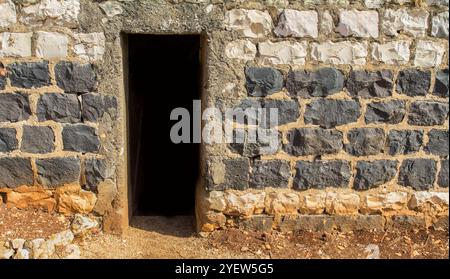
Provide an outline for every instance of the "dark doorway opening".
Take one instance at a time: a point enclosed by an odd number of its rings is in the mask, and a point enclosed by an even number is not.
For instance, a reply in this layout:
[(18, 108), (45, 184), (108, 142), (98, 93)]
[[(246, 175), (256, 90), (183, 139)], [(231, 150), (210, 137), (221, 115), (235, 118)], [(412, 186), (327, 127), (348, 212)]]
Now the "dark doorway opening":
[(192, 100), (200, 99), (201, 85), (201, 35), (164, 35), (124, 34), (125, 56), (128, 70), (126, 74), (127, 80), (129, 163), (129, 182), (131, 186), (130, 208), (132, 216), (164, 216), (193, 215), (195, 207), (195, 187), (199, 172), (199, 144), (189, 143), (174, 144), (170, 139), (170, 129), (177, 121), (170, 120), (170, 114), (173, 109), (179, 107), (188, 109), (192, 115)]

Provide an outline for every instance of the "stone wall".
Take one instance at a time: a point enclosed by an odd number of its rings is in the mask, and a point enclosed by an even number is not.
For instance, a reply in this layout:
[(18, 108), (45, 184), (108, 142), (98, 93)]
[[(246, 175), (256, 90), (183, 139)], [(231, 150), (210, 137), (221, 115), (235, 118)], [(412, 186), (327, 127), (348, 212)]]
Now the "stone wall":
[(122, 33), (204, 34), (206, 40), (204, 66), (205, 91), (201, 94), (204, 105), (223, 109), (257, 107), (279, 109), (279, 149), (269, 154), (260, 148), (264, 143), (220, 144), (203, 144), (201, 174), (197, 194), (197, 218), (199, 230), (208, 231), (225, 226), (241, 225), (246, 227), (291, 229), (302, 228), (324, 229), (324, 225), (359, 228), (384, 228), (393, 221), (428, 225), (440, 222), (448, 213), (448, 0), (409, 0), (269, 0), (239, 1), (204, 0), (141, 1), (137, 0), (105, 1), (71, 0), (0, 0), (0, 60), (6, 68), (7, 76), (0, 76), (0, 190), (3, 201), (9, 206), (23, 207), (35, 206), (70, 214), (78, 212), (103, 216), (105, 230), (120, 232), (128, 221), (127, 178), (126, 109), (124, 82)]

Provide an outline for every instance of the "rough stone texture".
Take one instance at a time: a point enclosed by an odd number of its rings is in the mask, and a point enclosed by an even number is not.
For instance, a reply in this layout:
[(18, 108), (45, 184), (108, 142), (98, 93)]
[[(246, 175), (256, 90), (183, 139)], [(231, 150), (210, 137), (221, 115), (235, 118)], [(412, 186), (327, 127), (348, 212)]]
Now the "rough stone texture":
[(344, 76), (342, 72), (333, 68), (322, 68), (315, 71), (300, 70), (302, 71), (290, 71), (287, 78), (286, 87), (289, 92), (292, 96), (296, 96), (304, 98), (313, 97), (324, 97), (338, 92), (343, 89), (344, 81)]
[(106, 1), (99, 4), (100, 7), (107, 16), (107, 17), (113, 17), (122, 14), (124, 11), (122, 4), (116, 1)]
[(438, 178), (438, 185), (441, 187), (449, 188), (449, 161), (448, 159), (446, 160), (441, 160), (441, 167)]
[(78, 21), (78, 16), (80, 12), (81, 8), (79, 0), (62, 0), (58, 1), (52, 0), (43, 0), (33, 5), (29, 5), (22, 8), (22, 15), (19, 19), (23, 24), (33, 26), (39, 26), (44, 24), (54, 26), (77, 27)]
[(250, 67), (245, 69), (246, 79), (246, 84), (247, 90), (249, 95), (255, 97), (266, 96), (281, 91), (283, 84), (283, 76), (280, 71), (272, 68), (258, 68)]
[(320, 33), (326, 36), (331, 35), (333, 32), (334, 28), (334, 24), (333, 19), (329, 11), (324, 11), (322, 15), (322, 17), (319, 28), (320, 29)]
[(98, 184), (97, 189), (97, 201), (94, 206), (93, 211), (97, 213), (98, 214), (103, 215), (112, 210), (112, 203), (115, 198), (117, 194), (117, 190), (116, 183), (111, 180), (107, 179), (106, 181), (103, 181)]
[(399, 184), (405, 186), (411, 186), (415, 190), (427, 190), (433, 187), (436, 171), (436, 163), (434, 160), (426, 159), (405, 159), (400, 167), (400, 171), (398, 181)]
[(382, 193), (370, 195), (366, 195), (364, 199), (363, 198), (363, 203), (361, 207), (361, 212), (365, 214), (376, 214), (389, 213), (404, 210), (408, 201), (408, 194), (405, 192), (390, 192), (388, 193)]
[(232, 59), (236, 59), (246, 61), (252, 60), (256, 57), (257, 49), (255, 45), (251, 42), (247, 40), (238, 40), (230, 42), (225, 46), (225, 54), (228, 58)]
[(383, 123), (396, 124), (402, 122), (405, 116), (406, 112), (406, 106), (405, 101), (401, 100), (391, 100), (393, 101), (377, 102), (368, 103), (365, 115), (365, 123)]
[(393, 75), (392, 71), (388, 70), (374, 71), (374, 72), (363, 70), (355, 70), (350, 73), (346, 83), (346, 87), (349, 92), (352, 96), (356, 96), (365, 98), (380, 97), (386, 97), (392, 95), (393, 82)]
[(37, 109), (36, 113), (39, 121), (53, 120), (54, 121), (64, 123), (76, 123), (81, 121), (81, 109), (80, 104), (76, 95), (63, 94), (59, 93), (51, 93), (49, 94), (43, 94), (39, 99), (37, 105)]
[(0, 3), (0, 28), (2, 28), (7, 27), (16, 23), (17, 21), (16, 11), (14, 3), (10, 0), (7, 0)]
[(209, 194), (205, 200), (206, 206), (208, 210), (212, 210), (222, 212), (226, 207), (226, 203), (224, 195), (224, 192), (218, 191), (210, 191)]
[(446, 38), (448, 38), (449, 34), (449, 13), (450, 12), (447, 11), (440, 13), (435, 16), (433, 16), (432, 20), (432, 24), (431, 35), (435, 37)]
[(296, 165), (296, 174), (294, 178), (294, 188), (297, 189), (303, 190), (311, 188), (323, 189), (326, 187), (347, 187), (351, 176), (351, 170), (349, 162), (338, 160), (334, 161), (313, 161), (315, 162), (298, 161)]
[(397, 166), (398, 162), (390, 160), (378, 160), (373, 162), (365, 161), (358, 161), (356, 167), (357, 172), (354, 180), (353, 188), (357, 190), (367, 190), (371, 188), (377, 187), (386, 183), (390, 182), (395, 176), (397, 172)]
[(449, 71), (447, 67), (446, 69), (440, 70), (436, 72), (435, 86), (434, 87), (433, 94), (442, 97), (449, 97)]
[(0, 76), (0, 90), (4, 90), (6, 85), (6, 78), (2, 76)]
[(330, 214), (337, 215), (353, 215), (357, 214), (360, 206), (360, 198), (358, 194), (354, 193), (344, 193), (346, 192), (338, 193), (331, 192), (327, 194), (325, 204), (325, 211)]
[(29, 100), (27, 95), (23, 94), (11, 93), (13, 94), (0, 94), (0, 122), (16, 122), (26, 120), (30, 117), (31, 113), (30, 107)]
[(239, 196), (233, 193), (227, 193), (226, 198), (226, 202), (227, 206), (223, 213), (227, 215), (234, 216), (242, 216), (247, 217), (256, 214), (261, 214), (265, 207), (265, 202), (266, 192), (261, 192), (259, 193), (247, 193)]
[(430, 41), (424, 41), (422, 40), (417, 42), (416, 47), (414, 63), (415, 66), (426, 67), (438, 67), (442, 62), (445, 52), (446, 48), (441, 44), (436, 42)]
[(91, 190), (96, 191), (98, 186), (100, 182), (105, 181), (108, 175), (107, 172), (107, 168), (106, 161), (101, 159), (91, 158), (84, 161), (84, 171), (85, 175), (86, 185), (90, 191)]
[(27, 57), (31, 56), (31, 42), (32, 34), (31, 32), (27, 33), (13, 33), (5, 32), (0, 34), (0, 57)]
[(301, 38), (302, 37), (307, 37), (318, 38), (318, 15), (316, 11), (300, 11), (289, 9), (285, 9), (280, 15), (278, 20), (278, 24), (274, 30), (274, 33), (278, 36), (283, 37), (287, 37), (289, 36)]
[(388, 135), (387, 140), (387, 146), (389, 151), (389, 155), (393, 156), (396, 155), (404, 155), (414, 153), (419, 151), (422, 145), (423, 141), (423, 132), (414, 130), (391, 130)]
[(23, 132), (21, 146), (21, 151), (31, 153), (38, 153), (40, 154), (52, 152), (55, 148), (54, 144), (55, 138), (54, 132), (50, 127), (42, 126), (23, 126)]
[(432, 153), (430, 154), (438, 155), (444, 157), (449, 156), (449, 133), (448, 129), (446, 130), (433, 129), (428, 132), (428, 142), (424, 149), (427, 153)]
[(245, 230), (255, 231), (260, 232), (268, 232), (272, 230), (273, 224), (273, 218), (272, 216), (262, 215), (255, 215), (257, 216), (253, 216), (248, 219), (244, 219), (239, 222), (239, 227)]
[(299, 204), (299, 196), (295, 193), (281, 193), (273, 192), (266, 195), (265, 206), (265, 212), (272, 215), (287, 214), (293, 214), (297, 213)]
[(100, 32), (94, 33), (78, 33), (73, 35), (74, 39), (74, 43), (73, 50), (75, 54), (80, 58), (86, 61), (93, 62), (93, 61), (102, 60), (104, 55), (106, 46), (104, 33)]
[(272, 19), (269, 14), (269, 13), (261, 11), (256, 10), (234, 9), (226, 12), (225, 17), (225, 23), (228, 29), (237, 31), (241, 35), (245, 37), (254, 38), (260, 38), (264, 37), (270, 33), (273, 26)]
[[(95, 194), (89, 191), (82, 190), (79, 185), (69, 185), (67, 186), (59, 187), (56, 191), (55, 195), (58, 200), (58, 212), (67, 215), (71, 215), (75, 213), (87, 214), (91, 212), (96, 204), (97, 198)], [(76, 234), (73, 228), (72, 231)]]
[(368, 38), (376, 38), (379, 36), (378, 25), (378, 12), (374, 11), (360, 11), (353, 9), (355, 10), (341, 10), (339, 14), (339, 24), (337, 30), (341, 35), (346, 37), (350, 36)]
[(262, 107), (266, 109), (266, 113), (265, 120), (266, 120), (263, 125), (265, 127), (275, 127), (275, 124), (270, 117), (272, 108), (278, 109), (278, 125), (282, 125), (293, 122), (297, 121), (300, 115), (300, 108), (298, 102), (293, 100), (264, 100)]
[(0, 188), (3, 187), (15, 188), (19, 186), (26, 185), (33, 185), (33, 172), (31, 164), (30, 159), (26, 158), (12, 157), (2, 157), (0, 160)]
[(225, 168), (225, 181), (223, 187), (226, 188), (241, 190), (247, 189), (249, 186), (249, 173), (250, 167), (249, 160), (245, 158), (238, 159), (227, 159), (223, 161)]
[(405, 8), (401, 8), (397, 10), (390, 9), (386, 9), (384, 13), (382, 18), (382, 22), (381, 26), (384, 34), (391, 36), (397, 36), (403, 33), (417, 37), (426, 35), (426, 31), (428, 27), (428, 20), (429, 14), (427, 11), (420, 9), (409, 10)]
[(107, 95), (97, 94), (82, 94), (82, 119), (85, 121), (97, 122), (102, 118), (105, 113), (108, 113), (112, 119), (116, 119), (117, 110), (117, 106), (118, 106), (116, 97)]
[(48, 32), (40, 31), (36, 32), (35, 47), (35, 53), (37, 57), (42, 58), (50, 59), (55, 58), (63, 58), (67, 56), (68, 52), (68, 39), (67, 35), (59, 33), (53, 32)]
[(318, 128), (299, 128), (291, 130), (287, 133), (287, 137), (288, 143), (284, 147), (285, 152), (291, 155), (298, 156), (315, 155), (334, 154), (339, 152), (343, 147), (343, 137), (342, 132), (335, 130), (330, 130)]
[(368, 54), (368, 46), (366, 42), (351, 42), (347, 41), (339, 42), (334, 43), (334, 42), (329, 41), (322, 43), (312, 43), (311, 57), (313, 61), (320, 62), (328, 64), (333, 64), (340, 65), (345, 64), (364, 65), (366, 62), (366, 58)]
[(349, 143), (345, 145), (346, 152), (354, 156), (360, 156), (375, 155), (383, 152), (385, 140), (384, 130), (380, 128), (356, 128), (351, 130), (347, 134), (347, 136)]
[(93, 153), (98, 153), (100, 146), (100, 140), (98, 136), (95, 128), (87, 125), (77, 124), (79, 125), (64, 125), (62, 132), (62, 138), (63, 142), (64, 150), (71, 151), (86, 153), (90, 152)]
[(301, 65), (305, 64), (306, 59), (308, 51), (308, 47), (306, 43), (294, 42), (285, 41), (285, 42), (269, 42), (263, 42), (258, 45), (260, 60), (262, 64), (272, 64), (276, 65), (280, 64), (285, 65), (292, 64), (297, 65)]
[[(258, 133), (258, 130), (249, 129), (244, 131), (243, 138), (235, 131), (233, 131), (233, 141), (230, 145), (230, 149), (234, 152), (238, 153), (243, 156), (252, 158), (257, 157), (261, 155), (268, 155), (276, 153), (280, 147), (280, 141), (281, 137), (277, 131), (268, 129), (269, 130), (259, 130), (262, 133)], [(256, 138), (254, 140), (249, 138), (249, 133), (254, 133)]]
[(68, 93), (86, 93), (91, 92), (95, 89), (96, 83), (96, 75), (93, 68), (92, 64), (82, 64), (64, 61), (56, 64), (55, 67), (55, 75), (56, 81), (58, 86)]
[(52, 187), (61, 186), (65, 184), (75, 183), (79, 183), (80, 171), (80, 160), (75, 157), (59, 157), (55, 158), (41, 159), (36, 159), (36, 164), (39, 184), (40, 182), (43, 186)]
[(404, 94), (410, 96), (423, 96), (427, 95), (430, 87), (431, 77), (431, 71), (424, 71), (416, 69), (406, 69), (399, 72), (397, 79), (396, 89), (398, 93)]
[(383, 216), (379, 215), (332, 216), (328, 215), (285, 215), (280, 222), (280, 229), (282, 232), (291, 231), (301, 231), (328, 232), (338, 230), (344, 232), (364, 230), (380, 231), (384, 231), (384, 220)]
[(250, 187), (255, 188), (263, 188), (267, 187), (282, 188), (287, 188), (290, 176), (290, 166), (288, 162), (283, 160), (279, 160), (261, 161), (257, 160), (252, 167), (252, 172), (250, 176)]
[(324, 212), (325, 208), (325, 203), (327, 195), (327, 193), (322, 191), (319, 192), (307, 194), (302, 194), (300, 195), (300, 199), (299, 212), (302, 214), (321, 214)]
[(351, 100), (340, 100), (322, 99), (317, 100), (313, 100), (310, 104), (307, 105), (306, 110), (304, 116), (305, 123), (308, 124), (320, 125), (322, 127), (326, 128), (330, 128), (354, 122), (356, 122), (360, 115), (360, 106), (358, 102)]
[(427, 210), (427, 207), (431, 207), (438, 211), (443, 211), (447, 209), (448, 211), (449, 203), (449, 193), (441, 192), (437, 192), (420, 191), (413, 193), (408, 205), (412, 210), (422, 211)]
[(46, 60), (41, 62), (31, 62), (13, 63), (8, 66), (9, 77), (12, 86), (16, 87), (25, 88), (37, 88), (50, 85), (50, 78), (48, 62)]
[(0, 128), (0, 153), (5, 152), (10, 152), (16, 149), (17, 149), (18, 143), (16, 136), (16, 130), (13, 128)]
[(382, 44), (378, 43), (372, 43), (372, 58), (377, 61), (390, 65), (402, 65), (408, 63), (410, 58), (410, 49), (411, 41), (399, 40), (397, 41), (393, 41)]
[(425, 126), (438, 125), (442, 125), (447, 117), (448, 117), (449, 107), (448, 103), (435, 102), (431, 101), (417, 101), (412, 103), (410, 107), (410, 111), (408, 117), (408, 124), (413, 125)]
[(410, 231), (416, 229), (426, 229), (427, 227), (425, 219), (423, 216), (405, 215), (395, 215), (388, 219), (385, 226), (387, 231), (394, 230), (408, 230)]

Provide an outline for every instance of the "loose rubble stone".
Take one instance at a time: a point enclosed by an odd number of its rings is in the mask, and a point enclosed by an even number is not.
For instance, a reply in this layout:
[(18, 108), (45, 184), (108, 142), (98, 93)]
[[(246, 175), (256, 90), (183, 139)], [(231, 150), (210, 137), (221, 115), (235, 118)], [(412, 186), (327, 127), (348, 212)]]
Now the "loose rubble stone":
[(349, 162), (338, 160), (334, 161), (313, 161), (315, 162), (298, 161), (296, 165), (296, 174), (294, 180), (294, 188), (297, 189), (303, 190), (311, 188), (323, 189), (326, 187), (347, 187), (351, 176), (351, 170)]
[(346, 87), (347, 89), (352, 96), (356, 96), (365, 98), (380, 97), (386, 97), (392, 95), (393, 81), (393, 76), (392, 71), (388, 70), (374, 71), (373, 72), (364, 70), (355, 70), (350, 73), (348, 80), (347, 78)]
[(45, 186), (52, 187), (61, 186), (65, 184), (74, 183), (78, 183), (80, 175), (80, 160), (75, 157), (57, 157), (59, 158), (36, 159), (36, 165), (37, 169), (38, 179), (41, 184)]
[(31, 56), (31, 43), (32, 33), (13, 33), (5, 32), (0, 34), (0, 57), (27, 57)]
[(339, 24), (337, 30), (341, 35), (346, 37), (351, 36), (367, 38), (376, 38), (379, 36), (378, 25), (378, 12), (374, 11), (360, 11), (353, 9), (355, 10), (341, 10), (339, 14)]
[(16, 87), (25, 88), (37, 88), (50, 85), (51, 84), (48, 63), (49, 62), (45, 61), (40, 62), (26, 62), (9, 64), (8, 69), (9, 77), (12, 86)]
[(287, 137), (288, 143), (284, 147), (285, 152), (292, 155), (297, 156), (315, 155), (334, 154), (339, 152), (343, 147), (343, 137), (342, 132), (335, 130), (329, 130), (318, 128), (299, 128), (291, 130), (287, 133)]
[(254, 38), (260, 38), (264, 37), (270, 33), (273, 25), (271, 16), (266, 12), (255, 10), (234, 9), (226, 12), (225, 17), (225, 23), (227, 27), (231, 30), (236, 30), (240, 34), (245, 37)]
[[(230, 149), (234, 152), (239, 153), (240, 155), (253, 158), (262, 155), (266, 155), (275, 154), (279, 150), (280, 144), (281, 135), (277, 131), (270, 129), (265, 130), (259, 129), (261, 130), (251, 129), (243, 131), (242, 138), (234, 129), (233, 141), (230, 145)], [(249, 136), (249, 133), (253, 133), (255, 136)]]
[(300, 199), (299, 212), (302, 214), (321, 214), (324, 212), (325, 208), (325, 203), (327, 194), (324, 192), (315, 192), (317, 193), (301, 194), (300, 195)]
[(270, 95), (277, 92), (281, 91), (283, 84), (283, 76), (280, 71), (272, 68), (257, 68), (249, 67), (245, 69), (246, 79), (246, 85), (248, 93), (251, 96), (257, 97)]
[(419, 151), (422, 145), (423, 141), (423, 132), (414, 130), (391, 130), (388, 135), (387, 141), (387, 145), (389, 150), (389, 154), (392, 156), (400, 154), (400, 155), (404, 155), (414, 153)]
[(48, 153), (53, 151), (55, 147), (54, 146), (55, 136), (53, 131), (50, 127), (34, 126), (24, 126), (23, 131), (21, 147), (21, 151), (25, 152), (34, 153), (40, 153), (38, 154)]
[(117, 113), (117, 99), (113, 96), (98, 94), (88, 94), (82, 94), (82, 116), (83, 120), (87, 121), (96, 122), (102, 118), (105, 113), (107, 113), (114, 119)]
[(293, 64), (297, 65), (301, 65), (305, 64), (307, 53), (308, 48), (306, 43), (292, 42), (285, 41), (285, 42), (269, 42), (263, 42), (258, 45), (260, 59), (261, 63), (266, 64), (272, 64), (276, 65), (280, 64), (285, 65)]
[(322, 43), (312, 43), (311, 57), (313, 61), (329, 64), (333, 64), (338, 65), (346, 64), (363, 65), (366, 63), (366, 58), (368, 54), (368, 46), (366, 42), (351, 42), (347, 41), (339, 42), (334, 43), (334, 42), (329, 41)]
[(409, 41), (399, 40), (397, 41), (393, 41), (382, 44), (376, 43), (372, 43), (372, 58), (377, 61), (390, 65), (402, 65), (408, 63), (410, 58), (410, 48), (411, 42)]
[(280, 15), (278, 20), (278, 24), (274, 30), (274, 31), (277, 36), (284, 37), (292, 36), (293, 37), (307, 37), (318, 38), (318, 15), (316, 11), (300, 11), (289, 9), (285, 9)]
[(232, 59), (236, 59), (240, 60), (247, 61), (255, 59), (257, 51), (257, 49), (255, 45), (251, 42), (247, 40), (237, 40), (227, 44), (225, 47), (225, 54), (228, 58)]
[[(313, 100), (310, 104), (307, 105), (306, 110), (304, 116), (304, 120), (306, 124), (310, 124), (319, 125), (325, 128), (330, 128), (350, 123), (357, 121), (360, 115), (360, 106), (357, 101), (349, 100), (340, 100), (322, 99), (317, 100)], [(345, 111), (347, 113), (341, 113)]]
[(24, 94), (12, 93), (8, 93), (6, 94), (0, 94), (0, 122), (16, 122), (29, 119), (31, 113), (28, 96)]
[(61, 88), (67, 93), (86, 93), (91, 92), (95, 89), (96, 83), (96, 75), (93, 68), (92, 64), (82, 64), (71, 62), (63, 61), (55, 64), (55, 74), (57, 85)]
[(414, 210), (421, 211), (425, 210), (429, 206), (430, 206), (440, 211), (448, 210), (449, 204), (449, 192), (436, 192), (420, 191), (418, 192), (414, 192), (409, 202), (409, 207)]
[(84, 169), (86, 182), (89, 189), (95, 191), (100, 182), (105, 181), (108, 177), (106, 161), (102, 159), (92, 158), (90, 158), (85, 160)]
[(448, 38), (449, 34), (449, 13), (450, 12), (447, 11), (440, 13), (435, 16), (433, 16), (432, 21), (432, 26), (431, 35), (435, 37), (446, 38)]
[(26, 25), (33, 26), (38, 26), (46, 24), (52, 26), (62, 26), (74, 28), (78, 26), (78, 16), (81, 9), (79, 0), (63, 0), (59, 1), (51, 0), (43, 0), (35, 4), (23, 7), (22, 6), (21, 13), (20, 22)]
[(355, 178), (353, 188), (357, 190), (367, 190), (371, 188), (377, 187), (391, 181), (395, 176), (397, 172), (397, 166), (398, 162), (389, 160), (378, 160), (373, 162), (365, 161), (358, 161), (356, 167), (357, 172)]
[(357, 214), (360, 206), (360, 198), (358, 194), (352, 193), (337, 193), (331, 192), (327, 194), (325, 204), (325, 211), (330, 214), (337, 215), (352, 215)]
[(383, 129), (379, 128), (356, 128), (350, 130), (347, 134), (347, 136), (349, 143), (345, 145), (346, 152), (354, 156), (360, 156), (375, 155), (383, 152), (385, 141), (385, 137)]
[(411, 104), (408, 119), (408, 124), (412, 125), (427, 126), (438, 125), (442, 125), (447, 117), (449, 111), (449, 107), (448, 103), (444, 103), (428, 101), (416, 101)]
[(63, 58), (67, 56), (68, 52), (68, 39), (67, 35), (59, 33), (53, 32), (49, 32), (39, 31), (35, 33), (35, 45), (36, 43), (35, 52), (36, 56), (40, 58), (45, 58), (49, 59), (54, 58)]
[(74, 43), (73, 50), (76, 55), (80, 58), (86, 61), (93, 62), (93, 61), (102, 60), (104, 55), (106, 46), (104, 33), (99, 32), (97, 33), (78, 33), (73, 35), (74, 39)]
[(431, 77), (431, 71), (424, 71), (416, 69), (406, 69), (399, 72), (397, 79), (396, 89), (398, 93), (404, 94), (410, 96), (423, 96), (427, 95), (430, 87)]
[(390, 9), (386, 9), (383, 15), (382, 20), (382, 25), (381, 26), (384, 34), (391, 36), (397, 36), (401, 33), (405, 33), (417, 37), (422, 37), (426, 35), (426, 31), (428, 27), (428, 20), (429, 14), (426, 10), (418, 9), (410, 10), (405, 8), (401, 8), (397, 10)]
[(394, 212), (403, 210), (406, 206), (408, 201), (408, 194), (405, 192), (388, 192), (390, 193), (369, 194), (364, 197), (363, 202), (361, 209), (362, 213), (367, 214), (378, 214), (383, 213)]
[(289, 92), (292, 96), (296, 96), (304, 98), (313, 97), (324, 97), (339, 92), (343, 89), (344, 81), (344, 76), (341, 71), (333, 68), (322, 68), (315, 71), (300, 70), (302, 71), (290, 71), (287, 78), (286, 87)]
[(71, 229), (72, 231), (75, 236), (83, 236), (93, 232), (99, 228), (99, 225), (97, 221), (88, 217), (84, 216), (80, 214), (76, 214), (71, 224)]
[(0, 3), (0, 28), (8, 27), (16, 23), (17, 21), (16, 11), (14, 3), (10, 0), (7, 0)]
[(241, 159), (228, 159), (224, 160), (225, 170), (225, 180), (224, 187), (233, 189), (242, 190), (247, 189), (249, 186), (248, 181), (249, 183), (249, 170), (250, 168), (249, 161), (246, 157)]
[(405, 116), (406, 112), (406, 106), (405, 101), (401, 100), (391, 100), (393, 101), (379, 102), (373, 102), (368, 104), (366, 109), (365, 120), (366, 123), (383, 123), (396, 124), (402, 122)]
[(446, 160), (441, 160), (441, 167), (438, 178), (438, 185), (441, 187), (449, 188), (449, 161), (448, 159)]
[(70, 244), (74, 239), (74, 235), (71, 230), (66, 230), (52, 235), (51, 237), (50, 235), (49, 241), (53, 243), (54, 246), (66, 246)]
[(436, 75), (435, 84), (433, 92), (433, 94), (438, 96), (441, 97), (449, 97), (449, 69), (448, 68), (441, 70), (437, 71)]
[(100, 148), (100, 141), (95, 128), (93, 127), (81, 124), (76, 125), (64, 125), (62, 132), (62, 138), (63, 142), (64, 150), (71, 151), (86, 153), (90, 152), (93, 153), (97, 153)]
[(299, 196), (295, 193), (281, 193), (273, 192), (266, 195), (265, 206), (265, 212), (272, 215), (283, 214), (295, 214), (298, 212), (299, 200)]
[(433, 187), (436, 171), (436, 163), (434, 160), (426, 159), (405, 159), (400, 167), (400, 171), (398, 181), (399, 184), (405, 186), (411, 186), (415, 190), (427, 190)]
[(448, 129), (446, 130), (433, 129), (428, 132), (428, 142), (424, 149), (427, 153), (432, 153), (430, 154), (438, 155), (444, 157), (449, 156), (449, 133)]
[(0, 128), (0, 153), (5, 152), (10, 152), (18, 148), (18, 142), (16, 136), (16, 130), (13, 128)]
[(81, 109), (80, 104), (76, 95), (65, 94), (57, 93), (51, 93), (47, 94), (43, 94), (39, 99), (37, 105), (37, 111), (36, 113), (39, 121), (43, 121), (52, 120), (57, 122), (66, 123), (76, 123), (81, 121)]
[(263, 188), (267, 187), (282, 188), (287, 188), (290, 175), (290, 166), (288, 162), (283, 160), (278, 160), (262, 161), (258, 160), (253, 164), (252, 168), (252, 172), (250, 176), (250, 184), (249, 184), (251, 188)]
[(15, 188), (22, 185), (33, 185), (33, 171), (31, 165), (30, 159), (26, 158), (11, 157), (2, 157), (0, 160), (0, 187), (4, 187)]
[(414, 63), (415, 66), (426, 67), (438, 67), (442, 62), (446, 49), (444, 46), (436, 42), (430, 41), (418, 41), (416, 45), (416, 49)]
[(255, 214), (260, 214), (264, 211), (265, 205), (265, 200), (266, 192), (261, 192), (259, 193), (248, 193), (238, 196), (233, 193), (226, 193), (226, 199), (227, 207), (223, 213), (226, 215), (235, 216), (248, 217)]

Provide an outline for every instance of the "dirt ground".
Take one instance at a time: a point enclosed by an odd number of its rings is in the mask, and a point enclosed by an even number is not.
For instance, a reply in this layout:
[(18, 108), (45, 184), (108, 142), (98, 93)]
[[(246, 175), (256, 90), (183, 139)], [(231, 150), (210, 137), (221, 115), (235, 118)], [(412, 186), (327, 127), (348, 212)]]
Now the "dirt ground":
[[(80, 247), (82, 258), (130, 259), (191, 258), (223, 258), (227, 259), (242, 258), (268, 259), (273, 258), (427, 258), (449, 258), (449, 236), (447, 231), (426, 231), (422, 230), (408, 231), (379, 232), (321, 233), (302, 232), (286, 233), (275, 232), (270, 233), (250, 232), (234, 229), (219, 230), (208, 235), (200, 236), (194, 232), (193, 217), (147, 217), (134, 217), (128, 231), (121, 237), (101, 233), (82, 240), (75, 240)], [(41, 237), (46, 238), (52, 234), (68, 228), (69, 220), (56, 215), (34, 210), (25, 210), (7, 209), (0, 206), (0, 240), (19, 238), (31, 239)]]

